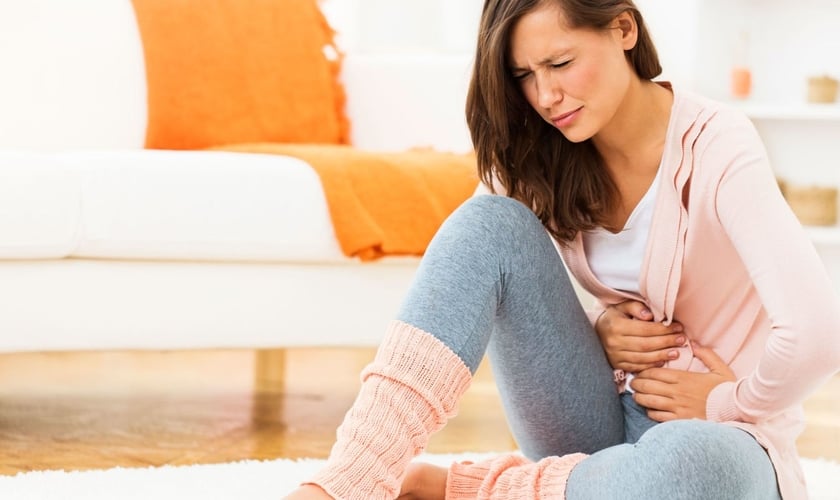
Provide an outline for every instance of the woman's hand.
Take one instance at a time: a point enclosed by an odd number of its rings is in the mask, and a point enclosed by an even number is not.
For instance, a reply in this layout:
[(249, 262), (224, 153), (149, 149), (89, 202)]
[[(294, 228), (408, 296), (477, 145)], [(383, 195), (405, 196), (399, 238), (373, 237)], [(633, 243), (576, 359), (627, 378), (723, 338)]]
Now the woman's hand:
[(333, 500), (333, 497), (328, 494), (321, 488), (315, 485), (304, 485), (297, 488), (284, 498), (284, 500)]
[(407, 470), (406, 476), (402, 484), (400, 494), (397, 498), (405, 500), (444, 500), (446, 491), (446, 483), (448, 475), (448, 469), (424, 463), (411, 463)]
[(642, 302), (629, 300), (618, 304), (607, 307), (595, 323), (595, 329), (599, 336), (610, 365), (614, 368), (633, 373), (652, 368), (663, 366), (665, 362), (678, 358), (679, 351), (673, 348), (685, 345), (686, 338), (682, 331), (682, 325), (674, 321), (668, 326), (653, 321), (653, 315)]
[(692, 343), (694, 355), (709, 368), (710, 373), (700, 373), (661, 368), (654, 368), (642, 371), (635, 376), (630, 385), (635, 392), (633, 396), (635, 401), (648, 409), (647, 414), (653, 420), (663, 422), (671, 420), (697, 418), (706, 419), (706, 403), (710, 392), (720, 383), (737, 380), (735, 374), (723, 360), (711, 349)]

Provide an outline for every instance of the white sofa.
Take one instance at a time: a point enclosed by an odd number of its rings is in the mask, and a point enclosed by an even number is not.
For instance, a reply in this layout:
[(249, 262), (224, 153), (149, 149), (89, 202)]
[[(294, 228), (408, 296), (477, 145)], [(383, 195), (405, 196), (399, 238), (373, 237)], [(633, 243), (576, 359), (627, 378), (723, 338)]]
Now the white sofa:
[[(0, 351), (211, 348), (376, 345), (411, 281), (419, 258), (390, 258), (367, 265), (343, 256), (335, 239), (317, 175), (302, 161), (278, 156), (144, 150), (146, 99), (142, 49), (130, 0), (31, 0), (0, 3), (0, 59), (3, 63), (0, 98)], [(342, 76), (347, 94), (353, 145), (370, 149), (399, 150), (414, 146), (430, 146), (449, 151), (467, 151), (470, 145), (463, 117), (463, 103), (469, 70), (468, 55), (379, 56), (347, 54)]]

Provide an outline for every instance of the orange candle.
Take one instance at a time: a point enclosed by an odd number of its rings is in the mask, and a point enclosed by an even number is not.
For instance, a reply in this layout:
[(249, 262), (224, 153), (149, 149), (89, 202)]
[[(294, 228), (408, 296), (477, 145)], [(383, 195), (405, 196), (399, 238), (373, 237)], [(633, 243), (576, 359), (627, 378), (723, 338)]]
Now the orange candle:
[(744, 67), (736, 67), (732, 69), (731, 76), (731, 93), (734, 98), (744, 99), (749, 97), (751, 91), (752, 83), (751, 73), (749, 69)]

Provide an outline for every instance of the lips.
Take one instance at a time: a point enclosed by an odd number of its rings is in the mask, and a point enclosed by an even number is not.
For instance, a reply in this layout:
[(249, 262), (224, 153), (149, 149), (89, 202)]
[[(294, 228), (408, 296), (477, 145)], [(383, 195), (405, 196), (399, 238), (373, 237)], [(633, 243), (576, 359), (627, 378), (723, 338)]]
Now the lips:
[(579, 111), (582, 109), (582, 106), (578, 108), (570, 111), (563, 114), (554, 116), (549, 119), (555, 126), (559, 128), (571, 124), (577, 116)]

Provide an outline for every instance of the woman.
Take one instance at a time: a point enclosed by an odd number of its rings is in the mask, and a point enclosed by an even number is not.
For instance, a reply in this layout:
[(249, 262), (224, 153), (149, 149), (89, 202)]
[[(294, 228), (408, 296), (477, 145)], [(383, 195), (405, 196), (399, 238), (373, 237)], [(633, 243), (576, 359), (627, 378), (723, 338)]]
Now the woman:
[[(779, 193), (760, 140), (747, 118), (721, 105), (651, 80), (661, 73), (657, 55), (638, 10), (631, 0), (486, 0), (466, 112), (484, 184), (503, 196), (476, 196), (459, 208), (442, 226), (428, 250), (398, 318), (389, 329), (373, 363), (363, 371), (361, 393), (342, 424), (327, 467), (288, 498), (676, 498), (797, 499), (807, 497), (794, 442), (802, 428), (801, 401), (840, 367), (840, 309), (833, 289), (809, 240)], [(409, 462), (454, 412), (486, 350), (489, 354), (510, 426), (524, 456), (512, 455), (477, 464), (454, 464), (448, 469)], [(597, 298), (597, 308), (584, 314), (564, 269), (564, 262), (580, 284)]]

